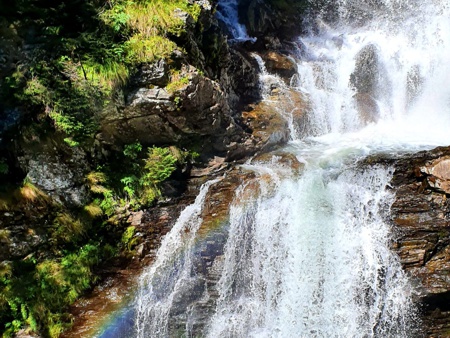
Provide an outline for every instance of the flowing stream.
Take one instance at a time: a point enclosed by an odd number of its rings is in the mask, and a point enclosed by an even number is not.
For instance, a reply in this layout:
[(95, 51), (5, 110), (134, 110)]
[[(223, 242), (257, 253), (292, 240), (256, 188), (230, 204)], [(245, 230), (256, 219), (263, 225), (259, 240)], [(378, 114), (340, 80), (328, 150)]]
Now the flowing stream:
[[(447, 0), (418, 1), (414, 0), (339, 0), (325, 3), (322, 13), (311, 15), (309, 33), (298, 38), (298, 74), (293, 77), (290, 89), (303, 93), (309, 107), (301, 122), (291, 119), (291, 141), (283, 150), (303, 165), (298, 171), (288, 168), (276, 152), (266, 160), (252, 160), (242, 167), (258, 176), (256, 188), (245, 182), (236, 191), (228, 222), (221, 231), (226, 234), (223, 251), (205, 273), (197, 269), (200, 250), (195, 238), (201, 222), (201, 209), (211, 181), (203, 189), (195, 204), (185, 211), (173, 229), (165, 238), (155, 263), (142, 277), (135, 308), (135, 326), (129, 336), (143, 337), (420, 337), (420, 322), (413, 302), (414, 291), (397, 258), (390, 250), (392, 235), (388, 222), (390, 206), (394, 197), (388, 188), (393, 169), (378, 165), (362, 166), (357, 162), (369, 155), (382, 153), (394, 156), (450, 143), (450, 5)], [(205, 274), (214, 275), (214, 283), (205, 283)], [(224, 5), (237, 3), (232, 1), (222, 1)]]

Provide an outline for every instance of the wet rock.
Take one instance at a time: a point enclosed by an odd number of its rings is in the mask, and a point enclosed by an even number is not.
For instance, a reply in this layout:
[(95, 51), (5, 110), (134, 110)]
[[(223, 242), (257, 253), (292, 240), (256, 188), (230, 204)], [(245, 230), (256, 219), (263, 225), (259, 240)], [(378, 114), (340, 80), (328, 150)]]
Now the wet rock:
[(364, 124), (372, 123), (377, 121), (379, 117), (379, 110), (378, 105), (376, 101), (370, 94), (364, 93), (360, 93), (353, 95), (356, 102), (356, 106), (362, 120)]
[(241, 5), (241, 18), (244, 18), (247, 29), (250, 36), (258, 36), (263, 35), (269, 31), (273, 31), (275, 25), (274, 21), (273, 12), (267, 4), (262, 1), (258, 0), (253, 0), (248, 2), (245, 7)]
[(283, 109), (288, 112), (292, 115), (292, 121), (294, 128), (298, 135), (306, 134), (306, 130), (308, 126), (308, 113), (311, 109), (309, 104), (308, 99), (302, 92), (291, 89), (282, 99), (284, 107)]
[(420, 168), (421, 172), (427, 175), (426, 179), (429, 186), (434, 189), (438, 191), (443, 193), (450, 194), (450, 157), (441, 157), (433, 161)]
[[(255, 179), (255, 174), (238, 168), (228, 172), (223, 179), (209, 188), (201, 216), (203, 222), (196, 236), (198, 243), (195, 247), (193, 266), (189, 283), (183, 283), (183, 289), (174, 297), (169, 320), (169, 336), (176, 336), (177, 332), (184, 331), (188, 327), (189, 333), (193, 336), (204, 336), (204, 326), (213, 314), (219, 294), (218, 285), (223, 267), (224, 259), (223, 255), (229, 229), (229, 210), (231, 203), (235, 197), (236, 189), (246, 181), (250, 187), (257, 187), (257, 184), (251, 184)], [(247, 194), (250, 199), (255, 197), (255, 190)], [(195, 326), (189, 327), (191, 322), (195, 322)]]
[(304, 163), (301, 163), (297, 157), (293, 154), (289, 152), (286, 152), (282, 149), (276, 150), (271, 152), (262, 154), (254, 157), (252, 163), (256, 162), (271, 163), (272, 166), (278, 166), (286, 170), (286, 176), (290, 177), (293, 175), (299, 175), (304, 167)]
[(267, 70), (271, 73), (277, 74), (288, 82), (289, 82), (292, 77), (297, 73), (297, 64), (292, 57), (283, 55), (273, 51), (271, 51), (266, 53), (263, 57)]
[(279, 38), (275, 36), (264, 36), (263, 38), (263, 42), (265, 49), (274, 51), (275, 50), (279, 50), (282, 48), (282, 44)]
[(375, 91), (378, 83), (378, 79), (380, 68), (379, 64), (377, 47), (372, 44), (365, 46), (356, 56), (355, 68), (354, 72), (350, 75), (350, 84), (356, 89), (357, 93), (362, 94), (373, 94)]
[(191, 171), (190, 173), (191, 177), (195, 177), (208, 176), (214, 174), (216, 174), (227, 167), (227, 165), (224, 157), (219, 157), (215, 156), (212, 160), (209, 161), (205, 168), (200, 168), (194, 167)]
[[(231, 57), (228, 66), (228, 71), (221, 74), (220, 78), (220, 82), (224, 88), (230, 88), (229, 97), (231, 99), (230, 106), (235, 107), (242, 102), (254, 101), (260, 99), (260, 94), (258, 84), (258, 69), (254, 64), (254, 59), (248, 51), (236, 45), (236, 49), (230, 49), (230, 55)], [(233, 73), (233, 76), (228, 75)]]
[(264, 101), (256, 105), (249, 105), (248, 110), (243, 112), (242, 117), (244, 121), (251, 130), (254, 139), (257, 143), (256, 147), (259, 149), (268, 149), (274, 146), (287, 142), (289, 138), (288, 122), (277, 109), (275, 105)]
[(404, 268), (416, 283), (419, 293), (419, 301), (422, 305), (422, 317), (428, 337), (446, 337), (450, 326), (450, 310), (449, 306), (450, 282), (450, 206), (448, 199), (447, 180), (449, 179), (450, 147), (442, 147), (434, 150), (405, 156), (399, 159), (388, 159), (378, 158), (377, 163), (385, 163), (396, 168), (391, 184), (395, 192), (395, 199), (391, 209), (391, 218), (396, 239), (393, 245), (394, 249), (398, 254)]
[(421, 74), (419, 66), (413, 66), (408, 73), (407, 78), (407, 101), (410, 106), (414, 101), (420, 94), (422, 90), (422, 86), (424, 81), (424, 79)]
[(239, 17), (241, 22), (246, 25), (249, 36), (262, 37), (272, 35), (285, 39), (298, 36), (301, 29), (298, 20), (304, 8), (307, 6), (306, 1), (292, 0), (281, 1), (269, 0), (244, 0), (239, 2)]
[(354, 98), (356, 102), (356, 106), (360, 113), (362, 120), (368, 122), (372, 122), (377, 120), (379, 116), (379, 111), (376, 102), (377, 99), (388, 95), (391, 85), (386, 75), (386, 71), (379, 60), (378, 51), (378, 47), (372, 44), (370, 44), (365, 47), (357, 54), (355, 62), (355, 69), (350, 78), (350, 84), (356, 91)]

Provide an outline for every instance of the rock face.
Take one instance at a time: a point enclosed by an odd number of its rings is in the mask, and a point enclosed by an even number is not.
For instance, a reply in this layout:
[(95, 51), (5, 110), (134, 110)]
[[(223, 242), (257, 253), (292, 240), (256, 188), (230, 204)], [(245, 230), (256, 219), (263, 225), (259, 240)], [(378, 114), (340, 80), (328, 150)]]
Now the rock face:
[(104, 110), (100, 117), (101, 130), (97, 137), (100, 143), (110, 149), (118, 149), (122, 145), (138, 141), (145, 145), (160, 144), (175, 144), (185, 148), (194, 149), (209, 159), (215, 156), (221, 156), (235, 159), (237, 154), (248, 154), (249, 150), (237, 151), (237, 145), (242, 144), (249, 137), (237, 122), (240, 116), (238, 104), (259, 99), (257, 71), (248, 52), (238, 45), (234, 48), (229, 46), (213, 15), (211, 6), (205, 8), (206, 1), (201, 1), (203, 10), (199, 20), (201, 29), (186, 21), (188, 29), (177, 39), (177, 43), (188, 52), (184, 56), (178, 51), (174, 51), (171, 62), (162, 60), (152, 64), (142, 64), (139, 69), (115, 104)]
[[(55, 219), (59, 208), (52, 203), (50, 198), (37, 189), (30, 186), (27, 186), (15, 192), (13, 198), (7, 202), (0, 198), (0, 266), (8, 261), (23, 259), (28, 255), (32, 254), (36, 257), (46, 254), (49, 250), (49, 244), (54, 226)], [(5, 209), (5, 204), (10, 204), (7, 211)]]
[(18, 159), (23, 171), (27, 173), (27, 179), (38, 187), (43, 190), (57, 202), (66, 204), (70, 206), (81, 206), (86, 203), (88, 196), (88, 190), (85, 185), (85, 175), (88, 173), (90, 166), (87, 160), (87, 155), (82, 149), (76, 148), (65, 148), (64, 151), (57, 151), (55, 146), (50, 142), (45, 142), (38, 147), (24, 148), (24, 154)]
[(415, 282), (419, 291), (419, 301), (422, 305), (422, 317), (426, 331), (427, 337), (448, 337), (450, 332), (450, 207), (448, 199), (450, 153), (450, 146), (407, 156), (398, 160), (390, 160), (384, 161), (394, 166), (395, 170), (391, 185), (397, 194), (391, 209), (391, 217), (394, 231), (397, 235), (394, 247), (400, 258), (402, 265)]
[(116, 111), (116, 114), (108, 114), (104, 116), (101, 138), (104, 142), (114, 143), (119, 142), (126, 144), (138, 140), (145, 144), (168, 144), (188, 143), (197, 138), (209, 139), (212, 149), (209, 151), (223, 152), (227, 150), (227, 146), (230, 142), (239, 140), (243, 135), (242, 129), (235, 123), (231, 116), (231, 112), (226, 95), (218, 83), (200, 74), (192, 66), (181, 73), (180, 87), (173, 90), (157, 87), (153, 88), (139, 87), (131, 91), (126, 100), (124, 107)]
[(239, 15), (242, 23), (244, 23), (250, 36), (261, 37), (268, 34), (274, 35), (278, 35), (283, 38), (288, 38), (298, 35), (299, 29), (298, 19), (301, 15), (303, 9), (308, 6), (308, 2), (301, 0), (288, 0), (284, 1), (268, 0), (244, 0), (239, 2)]

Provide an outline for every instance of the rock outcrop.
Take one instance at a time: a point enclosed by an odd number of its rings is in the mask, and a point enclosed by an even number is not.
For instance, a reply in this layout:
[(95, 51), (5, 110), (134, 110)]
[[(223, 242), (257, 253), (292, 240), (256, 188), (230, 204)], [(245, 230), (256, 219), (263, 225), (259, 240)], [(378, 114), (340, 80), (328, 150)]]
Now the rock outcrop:
[(115, 114), (106, 113), (102, 123), (102, 132), (99, 138), (104, 142), (114, 144), (124, 144), (131, 143), (137, 140), (144, 144), (182, 144), (188, 147), (195, 142), (201, 142), (202, 147), (201, 151), (211, 153), (226, 153), (231, 142), (239, 142), (244, 136), (244, 132), (236, 123), (232, 117), (231, 111), (226, 94), (218, 83), (202, 75), (194, 67), (188, 67), (179, 74), (179, 87), (172, 89), (158, 87), (148, 88), (155, 81), (150, 81), (144, 86), (132, 89), (126, 100), (124, 107), (117, 110)]
[(427, 337), (448, 337), (450, 330), (450, 226), (450, 209), (448, 184), (450, 183), (449, 166), (450, 147), (446, 147), (405, 156), (398, 159), (389, 159), (375, 158), (367, 161), (388, 164), (395, 169), (391, 184), (395, 194), (395, 199), (391, 209), (391, 218), (395, 240), (393, 247), (398, 254), (404, 268), (410, 276), (418, 291), (418, 297), (417, 301), (420, 305), (420, 311)]

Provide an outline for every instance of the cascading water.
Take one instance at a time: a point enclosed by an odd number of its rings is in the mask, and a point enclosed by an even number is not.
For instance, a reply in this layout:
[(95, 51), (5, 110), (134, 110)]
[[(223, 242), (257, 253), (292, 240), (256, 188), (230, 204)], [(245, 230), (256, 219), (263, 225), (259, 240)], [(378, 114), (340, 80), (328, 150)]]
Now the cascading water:
[(191, 278), (191, 271), (193, 263), (193, 255), (196, 233), (200, 226), (202, 221), (200, 215), (204, 200), (209, 187), (217, 181), (209, 181), (202, 188), (194, 204), (191, 205), (182, 212), (177, 222), (170, 233), (165, 238), (157, 254), (157, 259), (148, 272), (142, 276), (139, 293), (137, 300), (136, 337), (164, 337), (168, 335), (168, 321), (174, 299), (182, 294), (188, 284), (195, 284), (195, 278)]
[(227, 27), (233, 39), (238, 41), (251, 40), (247, 33), (246, 27), (239, 22), (238, 13), (238, 0), (225, 0), (219, 2), (217, 12), (216, 12), (218, 19), (222, 21)]
[(413, 313), (408, 282), (403, 274), (399, 263), (389, 251), (389, 230), (382, 217), (392, 197), (384, 189), (390, 178), (389, 170), (377, 167), (365, 174), (356, 170), (311, 165), (300, 179), (295, 180), (291, 178), (274, 180), (262, 184), (263, 191), (275, 181), (276, 187), (268, 188), (277, 192), (267, 196), (263, 193), (249, 207), (248, 202), (232, 206), (230, 233), (226, 249), (224, 269), (219, 284), (220, 296), (217, 303), (216, 312), (208, 324), (206, 337), (405, 337), (411, 332), (410, 320)]
[[(258, 187), (254, 193), (248, 193), (246, 183), (239, 188), (231, 208), (227, 240), (222, 258), (216, 267), (218, 276), (214, 291), (200, 286), (202, 277), (193, 268), (196, 253), (194, 241), (202, 201), (207, 190), (203, 189), (187, 222), (181, 218), (166, 239), (155, 263), (143, 276), (137, 301), (135, 337), (387, 337), (416, 337), (421, 333), (413, 301), (414, 292), (397, 258), (390, 250), (392, 235), (386, 221), (393, 195), (387, 189), (392, 173), (391, 169), (382, 166), (362, 167), (357, 162), (369, 154), (384, 153), (394, 154), (450, 144), (450, 63), (450, 4), (445, 0), (416, 1), (410, 0), (341, 0), (331, 3), (332, 11), (323, 12), (311, 25), (311, 32), (298, 39), (303, 48), (299, 53), (298, 75), (292, 81), (292, 89), (300, 91), (307, 97), (309, 109), (302, 123), (291, 127), (292, 140), (282, 151), (295, 156), (304, 166), (300, 174), (286, 169), (275, 154), (266, 162), (250, 161), (244, 169), (256, 172)], [(211, 305), (200, 317), (194, 302)], [(175, 328), (170, 321), (175, 319), (186, 324)], [(222, 1), (221, 6), (236, 2)]]
[[(340, 134), (345, 133), (350, 137), (361, 137), (375, 142), (424, 146), (448, 144), (447, 128), (450, 124), (449, 106), (450, 92), (445, 89), (450, 72), (450, 67), (447, 60), (450, 53), (450, 4), (443, 0), (436, 0), (424, 2), (397, 0), (371, 1), (341, 0), (336, 2), (338, 17), (329, 25), (317, 18), (316, 32), (300, 39), (305, 48), (296, 86), (309, 95), (312, 110), (303, 134), (311, 135)], [(371, 123), (369, 128), (361, 128)], [(363, 26), (360, 20), (366, 20)]]

